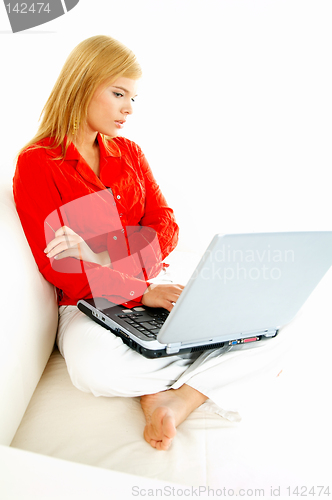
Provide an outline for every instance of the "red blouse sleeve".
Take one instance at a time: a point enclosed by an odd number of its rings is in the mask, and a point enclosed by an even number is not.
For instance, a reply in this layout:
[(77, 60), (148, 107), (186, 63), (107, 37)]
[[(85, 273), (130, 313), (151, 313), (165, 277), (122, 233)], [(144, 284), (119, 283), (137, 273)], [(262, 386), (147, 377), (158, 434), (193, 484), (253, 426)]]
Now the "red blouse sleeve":
[(133, 300), (139, 302), (148, 285), (144, 279), (138, 279), (110, 268), (91, 263), (82, 262), (70, 257), (60, 260), (72, 263), (64, 272), (57, 271), (54, 259), (50, 259), (43, 253), (46, 246), (45, 221), (51, 213), (58, 210), (63, 204), (61, 194), (58, 189), (56, 180), (57, 176), (56, 165), (51, 166), (52, 160), (47, 159), (47, 155), (44, 148), (39, 148), (22, 153), (19, 157), (13, 182), (13, 189), (16, 206), (25, 234), (39, 269), (45, 278), (63, 292), (63, 298), (59, 304), (75, 304), (80, 298), (103, 297), (117, 303), (122, 303)]
[[(131, 236), (131, 243), (130, 247), (132, 252), (137, 248), (146, 246), (146, 241), (149, 240), (150, 244), (148, 248), (151, 255), (151, 263), (155, 257), (151, 254), (155, 254), (159, 250), (161, 257), (155, 261), (161, 261), (169, 255), (175, 248), (178, 242), (179, 231), (179, 227), (176, 222), (173, 210), (168, 205), (153, 174), (146, 158), (140, 148), (136, 145), (138, 153), (138, 160), (139, 166), (145, 187), (145, 199), (144, 214), (140, 222), (142, 229)], [(158, 237), (159, 245), (153, 243), (154, 234)], [(150, 228), (150, 233), (146, 229)]]

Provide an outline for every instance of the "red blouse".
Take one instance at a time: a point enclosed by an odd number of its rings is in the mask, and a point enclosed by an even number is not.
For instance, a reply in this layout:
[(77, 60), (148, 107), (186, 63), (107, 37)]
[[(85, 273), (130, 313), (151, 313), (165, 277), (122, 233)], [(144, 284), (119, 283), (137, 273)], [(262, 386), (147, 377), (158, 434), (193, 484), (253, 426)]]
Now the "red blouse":
[[(60, 160), (61, 148), (53, 149), (39, 148), (25, 151), (19, 156), (13, 181), (13, 189), (16, 206), (25, 234), (39, 269), (43, 276), (57, 288), (59, 305), (75, 305), (81, 298), (104, 297), (115, 303), (123, 303), (129, 306), (137, 305), (148, 285), (147, 280), (159, 272), (162, 260), (176, 247), (179, 229), (172, 210), (168, 205), (140, 148), (133, 142), (121, 137), (113, 139), (112, 143), (118, 147), (119, 153), (109, 153), (105, 148), (100, 136), (98, 136), (100, 151), (100, 178), (95, 175), (73, 144), (69, 145), (64, 160)], [(46, 256), (44, 249), (54, 237), (54, 232), (65, 224), (82, 237), (95, 253), (107, 250), (111, 260), (111, 266), (103, 266), (69, 257), (57, 260)], [(50, 139), (44, 139), (41, 143), (45, 146), (52, 144)]]

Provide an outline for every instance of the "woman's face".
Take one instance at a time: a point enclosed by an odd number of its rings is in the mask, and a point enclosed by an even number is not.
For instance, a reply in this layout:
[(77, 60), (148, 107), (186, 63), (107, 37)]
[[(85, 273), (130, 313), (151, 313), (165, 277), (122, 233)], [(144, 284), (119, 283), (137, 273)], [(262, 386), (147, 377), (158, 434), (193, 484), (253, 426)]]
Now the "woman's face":
[(127, 118), (133, 111), (133, 103), (137, 93), (137, 89), (138, 81), (123, 77), (120, 77), (111, 84), (101, 84), (96, 90), (88, 106), (86, 132), (90, 134), (99, 132), (111, 137), (116, 137), (124, 126)]

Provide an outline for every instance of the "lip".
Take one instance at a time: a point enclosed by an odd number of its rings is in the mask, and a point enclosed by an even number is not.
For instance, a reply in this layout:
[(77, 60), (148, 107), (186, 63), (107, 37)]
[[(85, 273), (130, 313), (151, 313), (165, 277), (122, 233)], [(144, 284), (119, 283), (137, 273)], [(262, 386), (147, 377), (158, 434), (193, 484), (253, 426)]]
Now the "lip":
[(118, 120), (120, 121), (115, 121), (116, 127), (119, 128), (123, 128), (125, 124), (125, 120)]

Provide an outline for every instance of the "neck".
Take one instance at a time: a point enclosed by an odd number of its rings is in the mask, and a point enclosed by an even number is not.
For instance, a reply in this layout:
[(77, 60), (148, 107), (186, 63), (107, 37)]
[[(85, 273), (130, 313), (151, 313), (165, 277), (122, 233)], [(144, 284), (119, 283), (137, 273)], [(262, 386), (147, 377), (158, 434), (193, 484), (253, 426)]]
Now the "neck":
[(89, 134), (83, 134), (79, 131), (76, 136), (73, 137), (72, 141), (77, 149), (80, 151), (92, 151), (97, 147), (98, 147), (97, 137), (98, 133), (97, 132), (93, 132)]
[(88, 137), (86, 134), (83, 141), (79, 134), (73, 138), (73, 142), (78, 151), (92, 170), (93, 170), (95, 174), (99, 177), (100, 173), (100, 154), (99, 145), (96, 139), (98, 134), (96, 133)]

